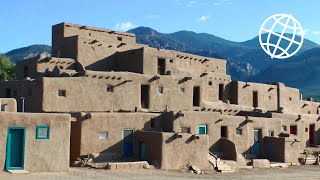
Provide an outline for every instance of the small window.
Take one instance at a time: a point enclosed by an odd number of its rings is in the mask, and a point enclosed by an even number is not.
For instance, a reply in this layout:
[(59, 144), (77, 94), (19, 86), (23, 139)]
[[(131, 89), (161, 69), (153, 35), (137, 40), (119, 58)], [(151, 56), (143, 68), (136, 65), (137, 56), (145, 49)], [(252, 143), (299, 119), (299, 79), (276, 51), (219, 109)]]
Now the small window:
[(117, 38), (118, 41), (122, 41), (123, 38), (119, 36)]
[(107, 85), (107, 92), (113, 92), (114, 91), (114, 87), (111, 85)]
[(58, 90), (58, 96), (62, 97), (66, 97), (66, 90)]
[(174, 60), (170, 59), (170, 63), (173, 63), (173, 61)]
[(273, 99), (271, 98), (273, 97), (269, 95), (269, 100)]
[(207, 134), (207, 125), (199, 125), (198, 128), (198, 134)]
[(157, 90), (159, 91), (157, 92), (163, 94), (164, 88), (162, 86), (158, 86)]
[(285, 131), (287, 131), (287, 126), (282, 126), (282, 130)]
[(179, 90), (180, 92), (184, 93), (185, 92), (185, 88), (184, 87), (180, 87)]
[(305, 128), (305, 132), (308, 132), (308, 128)]
[(289, 97), (289, 101), (292, 101), (292, 99), (293, 98)]
[(181, 127), (181, 133), (190, 133), (191, 131), (190, 132), (190, 127)]
[(1, 111), (6, 111), (7, 109), (7, 104), (2, 104), (1, 107)]
[(50, 127), (48, 126), (37, 126), (36, 131), (36, 139), (49, 139), (50, 131)]
[(221, 126), (221, 137), (224, 138), (228, 138), (228, 130), (227, 126)]
[(208, 85), (211, 86), (212, 86), (212, 81), (209, 81)]
[(99, 138), (100, 140), (104, 140), (108, 138), (108, 132), (99, 132)]
[(242, 135), (242, 129), (236, 128), (236, 134), (241, 135)]
[(272, 130), (270, 131), (268, 131), (268, 136), (270, 137), (274, 137), (274, 131)]

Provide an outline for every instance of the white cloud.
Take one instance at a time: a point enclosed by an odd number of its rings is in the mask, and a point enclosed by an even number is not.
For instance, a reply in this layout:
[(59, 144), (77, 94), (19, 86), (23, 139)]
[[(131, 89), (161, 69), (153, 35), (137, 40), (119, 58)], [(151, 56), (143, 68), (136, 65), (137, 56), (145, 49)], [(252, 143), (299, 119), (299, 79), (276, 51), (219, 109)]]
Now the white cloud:
[(198, 19), (199, 22), (203, 22), (207, 21), (210, 17), (211, 16), (202, 16), (199, 18)]
[(312, 34), (317, 36), (320, 35), (320, 31), (312, 31)]
[(120, 23), (116, 24), (116, 26), (112, 29), (119, 31), (127, 31), (136, 27), (138, 27), (131, 22), (122, 22), (124, 23)]
[(192, 0), (188, 2), (186, 6), (187, 7), (191, 7), (197, 4), (197, 1)]
[(218, 0), (214, 2), (213, 5), (214, 6), (228, 5), (232, 5), (233, 4), (231, 0)]

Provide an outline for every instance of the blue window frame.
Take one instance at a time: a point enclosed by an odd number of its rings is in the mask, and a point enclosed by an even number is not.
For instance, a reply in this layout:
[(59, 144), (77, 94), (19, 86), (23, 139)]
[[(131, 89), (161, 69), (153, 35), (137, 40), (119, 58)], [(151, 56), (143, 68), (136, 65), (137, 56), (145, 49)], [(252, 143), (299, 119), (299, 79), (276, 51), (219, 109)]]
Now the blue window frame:
[(207, 125), (198, 125), (198, 134), (207, 134)]
[(36, 139), (49, 139), (50, 135), (50, 126), (37, 126), (36, 131)]

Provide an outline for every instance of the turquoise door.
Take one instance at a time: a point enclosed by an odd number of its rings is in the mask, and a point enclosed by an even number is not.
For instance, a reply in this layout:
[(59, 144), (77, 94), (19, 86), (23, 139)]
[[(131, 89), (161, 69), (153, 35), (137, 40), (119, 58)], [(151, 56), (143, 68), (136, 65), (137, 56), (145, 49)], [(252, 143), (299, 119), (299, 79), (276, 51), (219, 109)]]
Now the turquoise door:
[(7, 142), (6, 157), (6, 170), (23, 170), (24, 168), (24, 158), (25, 138), (25, 128), (23, 127), (9, 127), (8, 130)]
[(146, 160), (145, 157), (145, 143), (144, 142), (140, 142), (140, 160)]

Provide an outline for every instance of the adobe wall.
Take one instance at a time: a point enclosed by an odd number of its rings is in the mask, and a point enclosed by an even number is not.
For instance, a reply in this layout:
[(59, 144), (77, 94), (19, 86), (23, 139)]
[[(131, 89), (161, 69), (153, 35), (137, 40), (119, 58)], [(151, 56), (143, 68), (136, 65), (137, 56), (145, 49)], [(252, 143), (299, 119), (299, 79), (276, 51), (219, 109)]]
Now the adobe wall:
[[(14, 113), (0, 112), (0, 146), (4, 148), (0, 148), (0, 169), (5, 169), (6, 149), (8, 127), (15, 126), (24, 127), (26, 128), (25, 147), (25, 154), (24, 169), (31, 172), (54, 172), (69, 171), (69, 156), (70, 134), (70, 115), (54, 114), (40, 114), (18, 113)], [(49, 140), (36, 140), (36, 126), (44, 126), (42, 125), (50, 126), (50, 135)]]
[(161, 169), (179, 169), (184, 166), (189, 165), (194, 165), (203, 170), (211, 170), (212, 168), (208, 160), (209, 137), (205, 135), (199, 135), (198, 138), (200, 139), (194, 139), (192, 134), (184, 133), (178, 134), (182, 136), (174, 139), (174, 133), (162, 133), (162, 152)]
[(14, 98), (16, 101), (17, 105), (16, 109), (20, 112), (22, 111), (22, 106), (23, 102), (21, 98), (23, 97), (25, 98), (24, 102), (24, 106), (25, 112), (42, 112), (42, 97), (43, 93), (41, 80), (15, 80), (13, 81), (4, 81), (0, 82), (0, 97), (3, 98)]
[(265, 150), (264, 157), (274, 162), (298, 163), (299, 163), (300, 151), (300, 145), (299, 141), (295, 141), (295, 140), (291, 138), (277, 137), (265, 137), (263, 141), (264, 143), (263, 147)]
[[(205, 78), (199, 78), (185, 81), (183, 77), (161, 76), (157, 77), (123, 72), (102, 72), (98, 73), (89, 71), (86, 71), (85, 77), (61, 78), (43, 78), (43, 83), (44, 95), (42, 103), (43, 111), (48, 112), (68, 112), (91, 111), (117, 111), (121, 110), (128, 111), (133, 111), (137, 108), (140, 111), (163, 111), (167, 109), (172, 111), (200, 109), (206, 107), (213, 110), (211, 107), (220, 106), (219, 104), (210, 103), (210, 98), (206, 89), (208, 86), (208, 80), (212, 81), (211, 88), (218, 88), (218, 83), (222, 82), (227, 84), (226, 80)], [(141, 85), (149, 85), (149, 92), (150, 96), (149, 101), (149, 108), (144, 110), (141, 106)], [(201, 91), (199, 100), (201, 104), (197, 107), (193, 107), (193, 86), (199, 86)], [(58, 97), (58, 90), (66, 90), (66, 97)], [(218, 95), (214, 92), (210, 94), (212, 101), (216, 101)], [(108, 85), (113, 87), (113, 92), (107, 92)], [(162, 94), (158, 89), (158, 87), (163, 87)]]
[(157, 62), (158, 58), (166, 59), (166, 74), (167, 73), (177, 76), (189, 76), (194, 77), (202, 75), (205, 72), (214, 72), (215, 74), (219, 74), (226, 75), (226, 61), (224, 60), (212, 58), (205, 57), (191, 54), (174, 51), (170, 50), (158, 49), (148, 47), (144, 47), (144, 74), (150, 74), (152, 75), (157, 74)]
[[(140, 159), (140, 151), (141, 151), (140, 147), (138, 147), (136, 148), (138, 153), (137, 159), (140, 160), (146, 160), (150, 165), (154, 165), (155, 167), (160, 169), (161, 168), (162, 158), (163, 160), (162, 147), (163, 137), (161, 132), (143, 131), (137, 131), (137, 140), (139, 144), (142, 143), (144, 143), (145, 147), (145, 154), (144, 152), (145, 159)], [(174, 162), (176, 161), (171, 161)]]
[(233, 89), (234, 88), (238, 89), (237, 90), (237, 98), (236, 102), (238, 105), (247, 106), (253, 106), (253, 93), (255, 90), (258, 94), (258, 108), (262, 108), (267, 110), (270, 111), (277, 111), (278, 109), (278, 100), (277, 87), (276, 85), (264, 84), (255, 83), (247, 82), (235, 81)]
[[(207, 133), (209, 137), (209, 146), (211, 152), (222, 152), (225, 150), (220, 148), (219, 141), (221, 137), (221, 126), (227, 126), (227, 139), (233, 142), (237, 149), (238, 154), (251, 154), (251, 147), (254, 143), (254, 129), (262, 129), (262, 137), (267, 136), (269, 130), (273, 130), (276, 137), (281, 133), (281, 119), (277, 118), (248, 117), (248, 119), (243, 116), (239, 116), (221, 115), (220, 113), (208, 112), (181, 112), (185, 115), (177, 118), (173, 121), (173, 132), (181, 132), (181, 127), (185, 127), (190, 128), (190, 134), (198, 134), (198, 125), (207, 125)], [(236, 134), (236, 129), (242, 129), (242, 135)]]
[[(117, 157), (122, 156), (123, 150), (122, 140), (123, 138), (123, 129), (134, 129), (134, 131), (140, 130), (159, 131), (162, 129), (159, 126), (160, 121), (162, 121), (162, 116), (158, 113), (90, 113), (90, 117), (84, 114), (81, 119), (77, 119), (81, 124), (81, 130), (79, 138), (80, 138), (80, 155), (84, 155), (94, 153), (100, 154), (100, 161), (102, 157), (108, 157), (107, 153), (108, 154), (114, 155)], [(108, 138), (104, 140), (99, 139), (99, 132), (108, 132)], [(134, 145), (134, 149), (138, 147), (138, 142), (136, 141)], [(137, 156), (138, 152), (139, 151), (135, 150), (133, 155)], [(73, 149), (71, 152), (75, 152)], [(73, 157), (76, 155), (72, 155)]]
[(290, 126), (292, 125), (296, 125), (297, 127), (297, 134), (296, 138), (300, 141), (300, 148), (303, 149), (307, 146), (309, 146), (309, 136), (310, 124), (315, 124), (315, 135), (314, 137), (315, 145), (319, 145), (320, 143), (320, 130), (319, 116), (315, 115), (307, 114), (286, 114), (272, 113), (272, 117), (276, 118), (280, 118), (282, 120), (282, 124), (281, 127), (286, 126), (286, 131), (282, 130), (285, 132), (289, 134), (290, 134)]
[[(112, 42), (120, 42), (118, 41), (124, 42), (130, 44), (135, 44), (135, 35), (131, 33), (118, 32), (110, 30), (99, 28), (74, 24), (68, 23), (59, 23), (61, 24), (54, 25), (52, 28), (53, 46), (57, 43), (58, 43), (59, 38), (77, 36), (79, 36), (83, 38), (90, 38)], [(121, 36), (121, 39), (117, 38)]]
[(1, 111), (4, 112), (17, 112), (17, 103), (15, 99), (11, 98), (0, 98), (0, 113)]
[(76, 64), (75, 60), (68, 58), (63, 58), (47, 57), (43, 55), (39, 54), (37, 57), (21, 61), (18, 62), (16, 68), (17, 73), (16, 78), (18, 80), (26, 79), (26, 77), (30, 77), (31, 79), (35, 79), (40, 78), (47, 75), (48, 72), (53, 71), (55, 67), (59, 67), (59, 69), (66, 70), (76, 70)]

